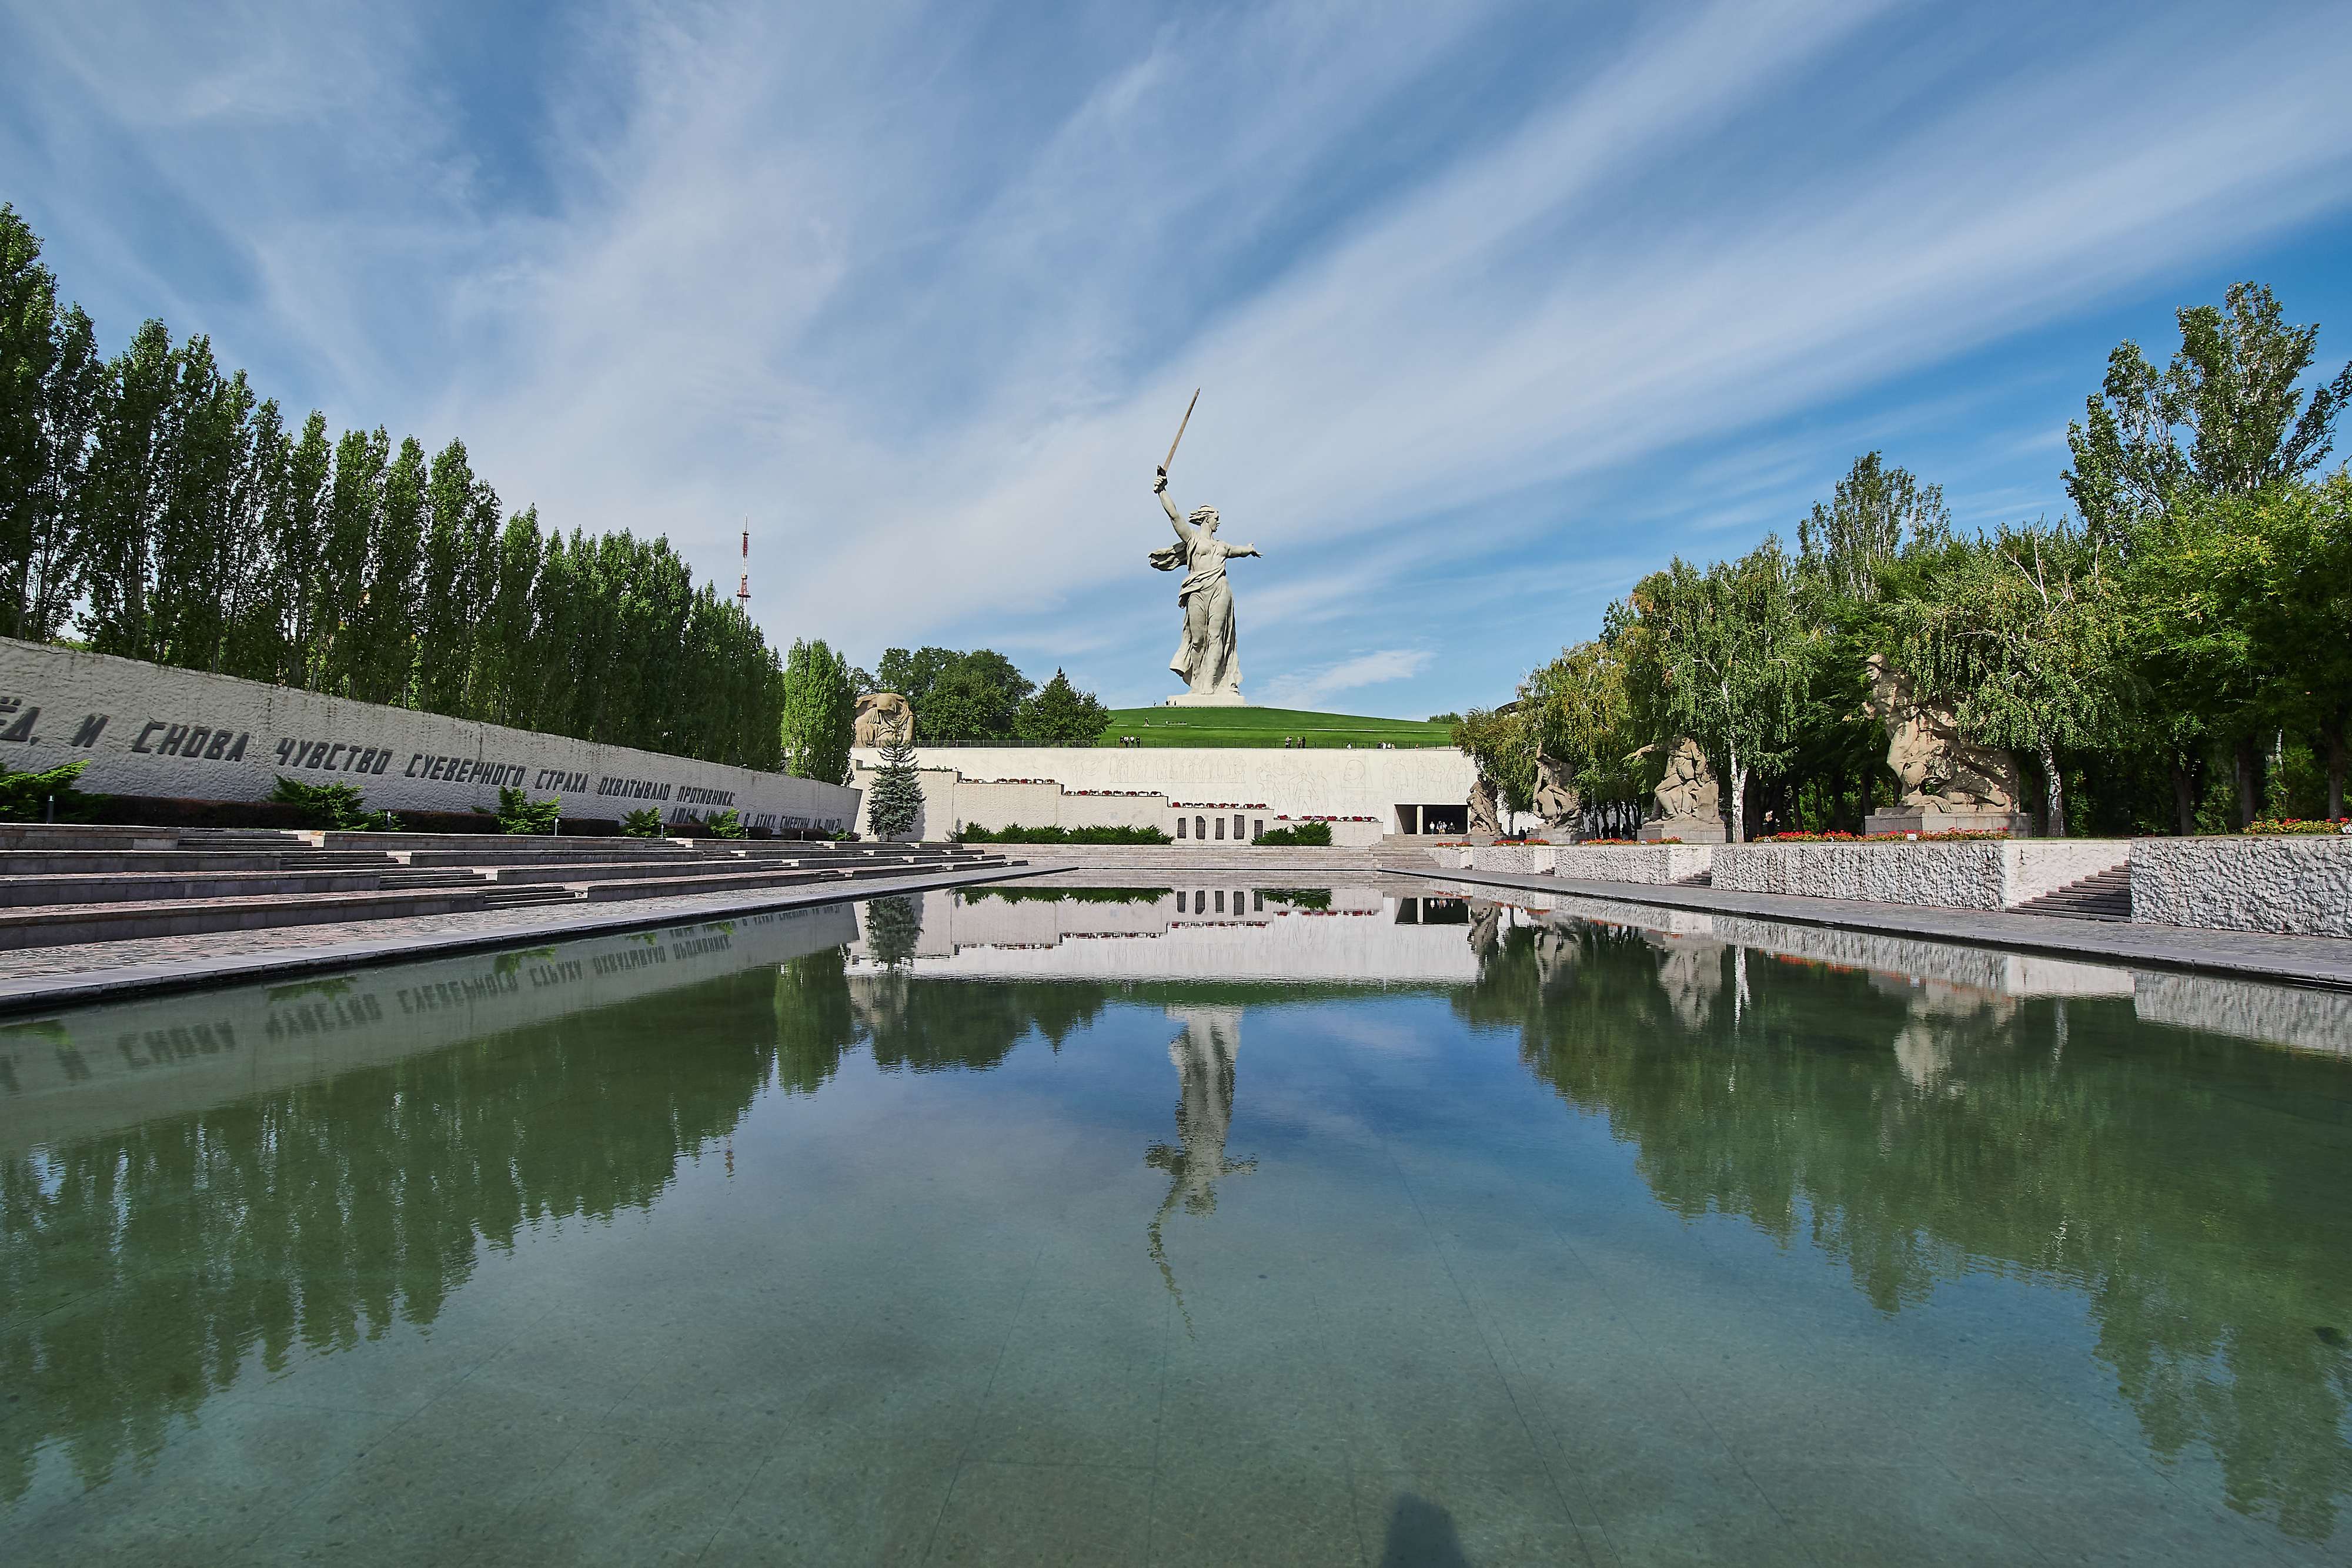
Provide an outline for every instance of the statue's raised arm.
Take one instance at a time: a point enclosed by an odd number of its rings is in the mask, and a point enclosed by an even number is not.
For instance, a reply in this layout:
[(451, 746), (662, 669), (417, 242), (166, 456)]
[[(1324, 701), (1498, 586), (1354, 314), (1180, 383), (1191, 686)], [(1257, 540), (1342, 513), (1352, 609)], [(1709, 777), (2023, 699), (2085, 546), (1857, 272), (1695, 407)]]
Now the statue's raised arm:
[(1172, 527), (1180, 538), (1188, 547), (1194, 541), (1195, 533), (1177, 508), (1168, 492), (1169, 476), (1164, 467), (1157, 471), (1154, 489)]

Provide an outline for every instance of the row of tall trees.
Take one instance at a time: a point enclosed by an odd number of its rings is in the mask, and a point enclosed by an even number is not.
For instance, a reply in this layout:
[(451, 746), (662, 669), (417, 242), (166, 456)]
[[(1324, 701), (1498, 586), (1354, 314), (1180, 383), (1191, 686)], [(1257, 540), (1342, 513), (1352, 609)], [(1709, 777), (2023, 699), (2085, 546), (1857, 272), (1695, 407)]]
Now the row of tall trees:
[(458, 440), (436, 454), (379, 428), (334, 434), (318, 411), (294, 423), (240, 371), (225, 371), (203, 335), (175, 342), (161, 320), (145, 322), (119, 356), (102, 358), (88, 315), (60, 300), (37, 238), (11, 207), (0, 206), (0, 634), (36, 640), (75, 639), (95, 651), (372, 701), (766, 769), (778, 763), (783, 682), (774, 653), (738, 605), (694, 578), (666, 539), (544, 530), (533, 507), (509, 515)]
[(1883, 726), (1865, 710), (1873, 654), (1945, 711), (1967, 740), (2015, 752), (2052, 833), (2228, 831), (2270, 816), (2342, 817), (2352, 698), (2352, 474), (2325, 471), (2339, 412), (2352, 397), (2352, 365), (2307, 389), (2317, 329), (2288, 324), (2268, 289), (2242, 283), (2221, 303), (2179, 311), (2181, 347), (2161, 371), (2128, 341), (2112, 353), (2105, 384), (2070, 431), (2072, 517), (1958, 534), (1938, 488), (1869, 453), (1800, 524), (1794, 552), (1775, 535), (1739, 559), (1701, 566), (1677, 558), (1610, 609), (1600, 637), (1570, 648), (1523, 681), (1517, 703), (1472, 713), (1456, 731), (1514, 807), (1528, 809), (1540, 759), (1591, 800), (1631, 800), (1655, 779), (1656, 757), (1678, 736), (1696, 738), (1722, 779), (1732, 831), (1851, 829), (1895, 794)]

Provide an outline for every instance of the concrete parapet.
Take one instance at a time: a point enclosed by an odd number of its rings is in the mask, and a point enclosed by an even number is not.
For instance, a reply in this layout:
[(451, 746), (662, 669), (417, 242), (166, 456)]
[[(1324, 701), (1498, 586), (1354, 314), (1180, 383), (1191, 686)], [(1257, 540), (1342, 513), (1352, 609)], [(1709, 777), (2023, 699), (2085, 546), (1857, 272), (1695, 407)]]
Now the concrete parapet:
[(2010, 909), (2058, 889), (2124, 864), (2133, 852), (2128, 840), (2053, 840), (1997, 841), (1851, 843), (1755, 843), (1723, 847), (1714, 852), (1712, 883), (1718, 889), (1989, 911)]
[(2314, 835), (2292, 837), (2223, 837), (2137, 840), (2131, 844), (2129, 858), (2135, 923), (2310, 936), (2352, 936), (2352, 836)]

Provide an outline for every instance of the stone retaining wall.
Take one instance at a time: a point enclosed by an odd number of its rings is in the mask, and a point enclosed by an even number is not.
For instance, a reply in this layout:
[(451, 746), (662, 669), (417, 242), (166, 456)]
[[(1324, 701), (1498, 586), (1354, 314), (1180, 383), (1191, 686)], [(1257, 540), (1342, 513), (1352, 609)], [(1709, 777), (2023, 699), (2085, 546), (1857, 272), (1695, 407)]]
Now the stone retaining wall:
[(1503, 874), (1541, 875), (1654, 885), (1689, 883), (1708, 873), (1717, 847), (1706, 845), (1592, 845), (1494, 844), (1435, 850), (1431, 852), (1443, 868)]
[(1825, 897), (1927, 906), (1996, 911), (2008, 909), (2085, 878), (2124, 864), (2134, 851), (2128, 840), (1794, 844), (1753, 843), (1718, 848), (1714, 853), (1712, 885), (1725, 891)]
[(2352, 837), (2332, 835), (2278, 838), (2254, 836), (2138, 840), (2131, 844), (2130, 862), (2134, 919), (2137, 923), (2301, 935), (2352, 936)]
[(748, 826), (783, 832), (845, 830), (857, 813), (858, 796), (840, 785), (578, 740), (43, 644), (0, 638), (0, 765), (29, 772), (84, 760), (79, 788), (94, 794), (238, 802), (265, 801), (281, 776), (305, 783), (355, 785), (368, 808), (456, 813), (494, 811), (500, 787), (524, 789), (534, 800), (560, 797), (565, 819), (614, 820), (649, 807), (672, 822), (695, 821), (732, 808)]

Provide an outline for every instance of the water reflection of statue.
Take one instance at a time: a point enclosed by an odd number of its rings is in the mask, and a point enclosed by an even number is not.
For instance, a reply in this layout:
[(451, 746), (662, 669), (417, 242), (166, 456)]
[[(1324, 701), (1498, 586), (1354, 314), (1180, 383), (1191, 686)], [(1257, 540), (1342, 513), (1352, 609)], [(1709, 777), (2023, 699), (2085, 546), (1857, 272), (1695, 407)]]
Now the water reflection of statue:
[(1241, 1009), (1225, 1008), (1170, 1009), (1167, 1015), (1182, 1028), (1169, 1048), (1170, 1058), (1180, 1072), (1181, 1092), (1176, 1113), (1179, 1145), (1153, 1145), (1145, 1154), (1146, 1164), (1171, 1176), (1171, 1189), (1148, 1228), (1150, 1254), (1181, 1307), (1182, 1299), (1164, 1254), (1161, 1228), (1181, 1202), (1187, 1212), (1202, 1216), (1215, 1210), (1217, 1181), (1223, 1176), (1255, 1170), (1255, 1161), (1230, 1161), (1224, 1152), (1232, 1118)]
[(1260, 556), (1255, 546), (1227, 544), (1216, 537), (1221, 518), (1213, 507), (1203, 506), (1184, 517), (1167, 494), (1167, 476), (1163, 468), (1154, 486), (1179, 542), (1150, 553), (1150, 563), (1160, 571), (1187, 569), (1178, 594), (1183, 620), (1182, 641), (1169, 667), (1186, 679), (1191, 698), (1241, 703), (1235, 612), (1224, 565), (1229, 558)]

